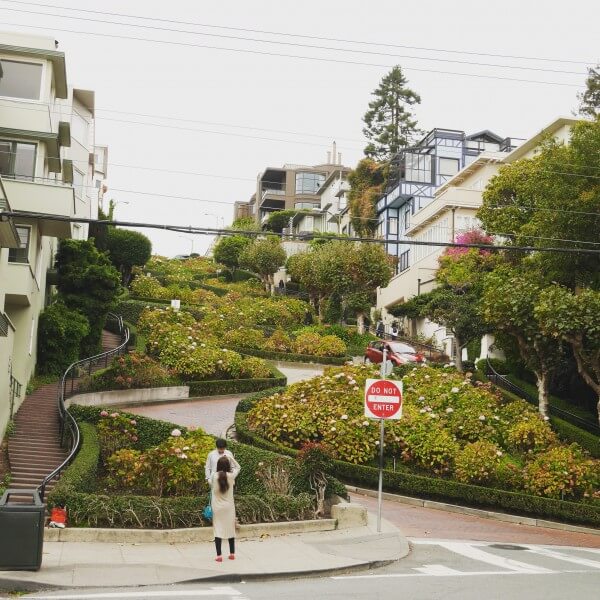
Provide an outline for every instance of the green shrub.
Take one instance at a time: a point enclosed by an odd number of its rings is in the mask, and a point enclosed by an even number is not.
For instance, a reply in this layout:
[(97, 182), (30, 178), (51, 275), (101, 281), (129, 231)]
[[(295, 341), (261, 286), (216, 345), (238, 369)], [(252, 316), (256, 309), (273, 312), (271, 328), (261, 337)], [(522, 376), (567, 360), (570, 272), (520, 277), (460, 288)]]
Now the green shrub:
[(239, 327), (240, 328), (227, 331), (223, 337), (224, 344), (228, 346), (244, 346), (250, 348), (262, 348), (265, 343), (265, 337), (263, 331), (256, 329)]
[(99, 459), (100, 455), (100, 445), (96, 428), (90, 423), (79, 423), (80, 433), (82, 438), (80, 449), (74, 460), (65, 470), (57, 483), (48, 495), (48, 505), (53, 506), (65, 506), (69, 495), (73, 492), (91, 492), (96, 488)]
[(337, 357), (318, 357), (314, 355), (310, 355), (287, 352), (279, 352), (264, 350), (249, 348), (231, 347), (232, 350), (242, 354), (251, 355), (263, 358), (269, 360), (295, 362), (300, 362), (335, 365), (342, 365), (352, 359), (349, 356)]
[(600, 437), (597, 436), (576, 426), (557, 417), (551, 417), (550, 421), (554, 429), (562, 440), (567, 443), (576, 443), (588, 452), (595, 458), (600, 458)]
[(40, 315), (38, 331), (38, 358), (37, 369), (40, 374), (45, 374), (59, 376), (73, 363), (79, 359), (81, 345), (84, 338), (90, 334), (90, 328), (88, 320), (80, 311), (68, 308), (62, 301), (57, 301), (44, 310)]
[(455, 471), (454, 475), (459, 482), (467, 483), (484, 484), (491, 482), (496, 478), (496, 472), (500, 462), (500, 458), (503, 454), (498, 446), (492, 442), (484, 441), (477, 441), (466, 445), (458, 454), (455, 460)]
[[(509, 373), (508, 365), (504, 360), (496, 358), (490, 358), (489, 361), (492, 367), (498, 374), (505, 375)], [(475, 362), (475, 367), (485, 373), (487, 365), (488, 359), (480, 359)]]
[[(263, 345), (264, 350), (275, 352), (291, 352), (293, 347), (293, 342), (290, 335), (282, 329), (276, 329)], [(239, 344), (244, 346), (246, 344)]]
[(253, 394), (247, 397), (240, 400), (236, 408), (236, 412), (245, 413), (249, 411), (259, 399), (271, 396), (276, 393), (281, 393), (286, 389), (283, 387), (274, 387)]
[(270, 389), (274, 386), (284, 386), (287, 382), (287, 378), (282, 374), (278, 377), (259, 379), (244, 379), (204, 381), (188, 381), (184, 383), (190, 387), (190, 397), (197, 397), (224, 394), (249, 393)]
[(104, 462), (110, 456), (117, 451), (124, 448), (130, 448), (134, 446), (138, 440), (137, 421), (133, 418), (126, 417), (125, 415), (117, 412), (110, 412), (104, 410), (100, 412), (100, 419), (97, 424), (98, 436), (101, 448), (101, 456)]
[(556, 435), (540, 415), (531, 415), (520, 421), (516, 422), (509, 428), (507, 436), (508, 444), (513, 448), (521, 452), (538, 452), (557, 444), (558, 440)]

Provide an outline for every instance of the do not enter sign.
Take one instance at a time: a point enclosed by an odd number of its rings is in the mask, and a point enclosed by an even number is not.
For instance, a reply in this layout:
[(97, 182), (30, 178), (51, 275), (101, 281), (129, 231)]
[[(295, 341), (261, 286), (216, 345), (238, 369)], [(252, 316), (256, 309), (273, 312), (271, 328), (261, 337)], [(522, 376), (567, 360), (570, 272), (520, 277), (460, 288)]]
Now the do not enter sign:
[(402, 381), (396, 381), (371, 379), (367, 379), (365, 387), (365, 394), (364, 415), (370, 418), (385, 419), (400, 419), (402, 415)]

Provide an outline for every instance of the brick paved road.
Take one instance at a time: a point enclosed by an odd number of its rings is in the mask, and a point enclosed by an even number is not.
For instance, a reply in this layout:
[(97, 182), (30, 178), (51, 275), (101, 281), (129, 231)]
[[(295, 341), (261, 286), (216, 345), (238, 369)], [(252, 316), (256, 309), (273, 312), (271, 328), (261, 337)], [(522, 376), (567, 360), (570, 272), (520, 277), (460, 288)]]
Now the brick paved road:
[[(415, 538), (451, 539), (540, 544), (574, 546), (600, 548), (600, 535), (577, 533), (503, 522), (472, 516), (446, 512), (441, 510), (412, 506), (391, 501), (383, 501), (382, 517), (397, 525), (405, 536)], [(357, 494), (351, 494), (352, 501), (363, 505), (372, 513), (377, 513), (377, 499)]]

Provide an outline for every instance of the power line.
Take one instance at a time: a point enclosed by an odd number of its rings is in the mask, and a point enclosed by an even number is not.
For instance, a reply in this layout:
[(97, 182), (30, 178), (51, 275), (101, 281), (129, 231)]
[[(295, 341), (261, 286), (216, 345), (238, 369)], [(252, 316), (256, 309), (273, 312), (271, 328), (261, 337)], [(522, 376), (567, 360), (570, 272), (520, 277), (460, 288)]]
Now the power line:
[(572, 71), (535, 67), (468, 61), (434, 57), (425, 57), (410, 55), (402, 55), (376, 51), (342, 48), (282, 41), (261, 39), (238, 36), (168, 28), (155, 26), (104, 20), (87, 17), (26, 10), (24, 9), (3, 7), (4, 10), (15, 12), (66, 19), (136, 28), (136, 29), (153, 30), (171, 33), (186, 34), (223, 39), (245, 41), (276, 45), (359, 54), (435, 62), (462, 64), (473, 66), (491, 67), (509, 69), (513, 69), (585, 76), (586, 72)]
[[(386, 238), (373, 238), (338, 236), (316, 232), (308, 234), (298, 234), (270, 233), (242, 230), (196, 227), (188, 225), (171, 225), (140, 222), (105, 220), (99, 221), (94, 219), (79, 217), (70, 217), (20, 211), (1, 211), (0, 220), (5, 220), (13, 218), (39, 219), (73, 223), (84, 223), (126, 227), (159, 229), (191, 234), (229, 236), (236, 235), (246, 235), (256, 237), (268, 235), (274, 235), (284, 239), (296, 239), (301, 240), (320, 239), (385, 244), (397, 244), (399, 241)], [(579, 254), (600, 255), (600, 249), (590, 249), (555, 247), (543, 247), (500, 245), (495, 245), (475, 243), (439, 242), (408, 240), (405, 245), (468, 248), (486, 249), (492, 251), (505, 250), (514, 251), (560, 253), (564, 254), (573, 253)]]
[(145, 16), (76, 8), (61, 5), (36, 3), (16, 0), (1, 0), (9, 3), (73, 11), (84, 13), (98, 14), (136, 19), (150, 21), (156, 21), (181, 25), (189, 25), (208, 28), (229, 30), (270, 35), (344, 43), (349, 43), (379, 47), (385, 47), (448, 53), (522, 60), (534, 60), (546, 62), (555, 62), (586, 65), (596, 62), (591, 60), (583, 61), (554, 58), (499, 54), (458, 50), (453, 49), (424, 47), (358, 40), (334, 38), (276, 31), (263, 30), (226, 26)]
[[(237, 53), (279, 57), (358, 66), (379, 67), (390, 69), (396, 65), (345, 60), (329, 58), (305, 56), (246, 49), (233, 48), (167, 40), (155, 39), (87, 31), (81, 31), (52, 27), (52, 30), (80, 35), (103, 37), (114, 39), (120, 39), (186, 47), (200, 48)], [(424, 72), (428, 73), (469, 77), (507, 81), (568, 87), (582, 88), (584, 86), (578, 84), (526, 79), (500, 76), (428, 69), (412, 67), (405, 67), (406, 71)], [(37, 26), (26, 23), (5, 22), (6, 25), (29, 28), (47, 30), (48, 26)]]

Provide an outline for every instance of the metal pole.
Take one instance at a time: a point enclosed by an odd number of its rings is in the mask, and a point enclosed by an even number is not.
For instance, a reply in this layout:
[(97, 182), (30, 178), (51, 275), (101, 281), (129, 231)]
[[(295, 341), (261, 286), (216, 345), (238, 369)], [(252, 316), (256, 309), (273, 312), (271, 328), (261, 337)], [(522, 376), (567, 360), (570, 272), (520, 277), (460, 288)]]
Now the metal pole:
[[(382, 496), (383, 471), (384, 463), (384, 443), (385, 421), (382, 417), (380, 420), (379, 463), (378, 494), (377, 530), (377, 532), (381, 533)], [(380, 375), (381, 379), (386, 379), (387, 349), (384, 344)]]

